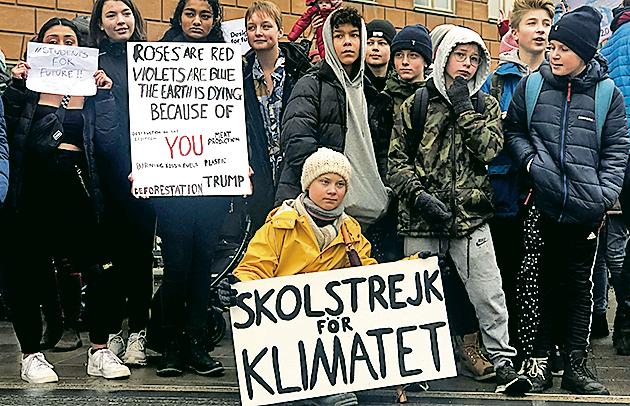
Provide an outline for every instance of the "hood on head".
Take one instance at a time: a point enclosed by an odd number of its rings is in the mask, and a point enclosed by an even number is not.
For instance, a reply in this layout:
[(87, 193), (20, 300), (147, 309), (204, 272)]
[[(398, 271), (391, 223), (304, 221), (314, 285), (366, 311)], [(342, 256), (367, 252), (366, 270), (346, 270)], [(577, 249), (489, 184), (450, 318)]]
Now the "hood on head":
[(323, 27), (323, 39), (325, 50), (325, 61), (330, 65), (338, 79), (343, 83), (344, 78), (353, 83), (362, 83), (365, 69), (365, 57), (367, 45), (367, 30), (363, 19), (361, 19), (360, 36), (360, 47), (359, 56), (356, 62), (360, 65), (355, 78), (349, 78), (334, 50), (333, 35), (333, 28), (331, 23), (333, 15), (342, 10), (340, 7), (331, 12), (326, 20)]
[(490, 55), (482, 38), (475, 32), (467, 28), (457, 26), (450, 29), (448, 33), (445, 35), (436, 51), (436, 57), (434, 63), (432, 76), (436, 88), (444, 98), (450, 102), (446, 91), (445, 70), (448, 60), (448, 58), (455, 47), (461, 44), (469, 44), (471, 43), (479, 45), (482, 60), (479, 65), (475, 76), (468, 81), (469, 92), (472, 95), (479, 91), (483, 85), (490, 72)]

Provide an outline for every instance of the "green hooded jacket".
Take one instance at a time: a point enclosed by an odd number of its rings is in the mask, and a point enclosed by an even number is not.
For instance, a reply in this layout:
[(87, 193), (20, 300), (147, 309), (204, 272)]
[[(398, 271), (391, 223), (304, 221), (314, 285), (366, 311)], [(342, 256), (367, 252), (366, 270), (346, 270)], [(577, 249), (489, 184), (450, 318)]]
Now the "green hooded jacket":
[[(480, 37), (468, 29), (457, 27), (446, 36), (438, 50), (433, 76), (425, 83), (430, 94), (423, 138), (418, 142), (418, 134), (413, 134), (411, 117), (413, 98), (408, 98), (401, 106), (401, 114), (396, 117), (390, 145), (388, 165), (388, 181), (400, 199), (398, 230), (401, 235), (411, 237), (463, 237), (485, 223), (493, 215), (492, 190), (487, 173), (486, 165), (500, 152), (503, 142), (500, 121), (500, 109), (497, 101), (489, 95), (484, 95), (485, 110), (483, 114), (470, 110), (456, 117), (446, 92), (445, 77), (444, 73), (448, 57), (457, 44), (477, 43), (483, 56), (475, 76), (469, 80), (469, 94), (474, 94), (480, 89), (488, 74), (490, 57)], [(437, 228), (429, 224), (415, 206), (416, 199), (423, 190), (432, 195), (447, 205), (453, 214), (452, 218), (442, 227)]]

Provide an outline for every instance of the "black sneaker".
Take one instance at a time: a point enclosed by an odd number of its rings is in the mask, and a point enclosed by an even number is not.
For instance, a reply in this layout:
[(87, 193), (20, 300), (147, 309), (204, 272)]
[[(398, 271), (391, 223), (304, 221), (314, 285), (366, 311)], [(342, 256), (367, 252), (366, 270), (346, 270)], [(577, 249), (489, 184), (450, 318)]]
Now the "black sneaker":
[(548, 364), (549, 360), (547, 356), (542, 358), (529, 358), (524, 361), (522, 369), (518, 373), (525, 375), (530, 380), (532, 387), (529, 393), (541, 393), (545, 390), (551, 388), (553, 385), (553, 378)]
[(220, 376), (225, 370), (222, 364), (218, 361), (209, 356), (207, 349), (207, 340), (204, 339), (204, 334), (192, 333), (187, 334), (188, 347), (186, 357), (186, 366), (198, 374), (204, 376)]
[(53, 351), (58, 352), (63, 352), (72, 351), (81, 347), (83, 344), (77, 329), (72, 328), (64, 329), (63, 334), (59, 341), (53, 346)]
[(591, 332), (591, 338), (596, 339), (607, 337), (609, 334), (608, 322), (607, 321), (606, 314), (597, 314), (593, 313), (592, 317)]
[(618, 355), (626, 356), (630, 356), (630, 332), (620, 332), (617, 336), (613, 342), (613, 345)]
[(564, 365), (564, 357), (561, 351), (556, 347), (551, 353), (549, 358), (550, 364), (550, 368), (552, 376), (561, 377), (564, 373), (565, 366)]
[(161, 359), (155, 374), (161, 377), (172, 377), (181, 376), (183, 373), (183, 366), (181, 351), (179, 344), (176, 340), (171, 340), (166, 343), (163, 349)]
[(577, 394), (588, 395), (609, 395), (607, 388), (597, 380), (593, 373), (588, 368), (586, 364), (587, 359), (586, 352), (581, 350), (573, 350), (567, 355), (565, 362), (565, 371), (562, 379), (561, 388), (565, 389)]
[(498, 393), (504, 393), (510, 395), (523, 395), (531, 390), (532, 384), (530, 380), (525, 376), (517, 373), (511, 363), (505, 363), (496, 369), (496, 378), (497, 386), (495, 392)]

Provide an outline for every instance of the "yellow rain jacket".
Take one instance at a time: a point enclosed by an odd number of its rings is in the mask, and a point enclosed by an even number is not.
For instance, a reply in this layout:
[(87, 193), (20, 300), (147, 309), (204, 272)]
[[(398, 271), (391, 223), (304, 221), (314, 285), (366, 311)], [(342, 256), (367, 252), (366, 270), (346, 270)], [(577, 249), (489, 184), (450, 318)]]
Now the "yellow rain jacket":
[[(331, 243), (320, 251), (315, 235), (306, 216), (300, 216), (295, 209), (286, 206), (282, 206), (271, 211), (266, 222), (256, 233), (249, 244), (246, 254), (233, 273), (242, 281), (246, 281), (283, 276), (345, 268), (350, 266), (342, 233), (338, 233)], [(361, 230), (357, 221), (347, 215), (343, 224), (347, 227), (349, 241), (358, 254), (362, 265), (372, 265), (378, 263), (370, 256), (371, 246), (368, 240), (361, 234)]]

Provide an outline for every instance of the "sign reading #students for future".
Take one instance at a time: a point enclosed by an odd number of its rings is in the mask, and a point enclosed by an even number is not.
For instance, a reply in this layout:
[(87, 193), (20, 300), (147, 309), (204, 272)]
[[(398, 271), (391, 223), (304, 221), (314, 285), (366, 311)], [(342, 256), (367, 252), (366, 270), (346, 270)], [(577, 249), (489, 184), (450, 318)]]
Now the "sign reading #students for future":
[(97, 89), (94, 74), (98, 68), (98, 49), (90, 48), (46, 44), (33, 42), (29, 42), (27, 49), (27, 62), (30, 68), (26, 82), (27, 88), (35, 92), (75, 96), (90, 96), (96, 94)]
[(243, 95), (242, 62), (240, 48), (232, 44), (156, 43), (128, 43), (128, 65), (129, 105), (133, 185), (133, 193), (137, 196), (176, 196), (243, 195), (251, 193)]
[(246, 22), (244, 18), (239, 19), (226, 21), (221, 23), (221, 28), (225, 41), (228, 42), (239, 45), (241, 49), (243, 55), (248, 52), (251, 48), (248, 42), (246, 28)]
[(436, 256), (428, 259), (406, 261), (238, 283), (234, 286), (238, 291), (237, 304), (230, 312), (242, 405), (264, 405), (374, 388), (452, 377), (456, 372), (439, 269)]

